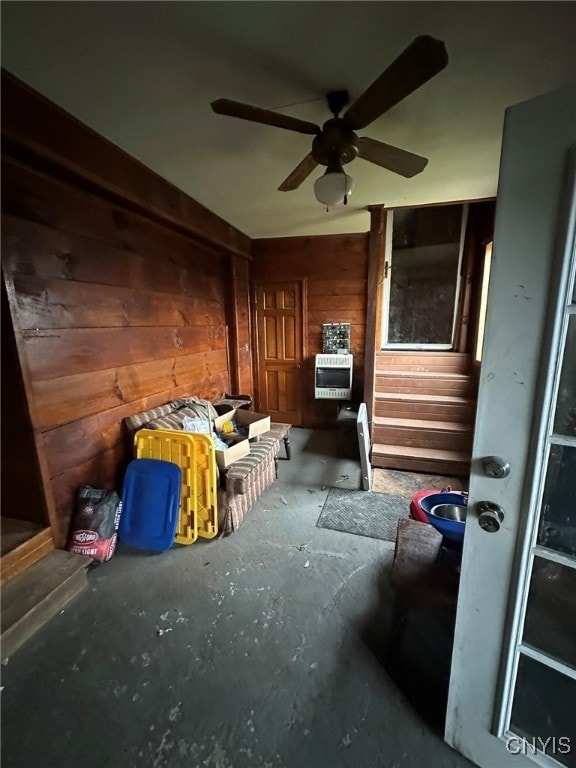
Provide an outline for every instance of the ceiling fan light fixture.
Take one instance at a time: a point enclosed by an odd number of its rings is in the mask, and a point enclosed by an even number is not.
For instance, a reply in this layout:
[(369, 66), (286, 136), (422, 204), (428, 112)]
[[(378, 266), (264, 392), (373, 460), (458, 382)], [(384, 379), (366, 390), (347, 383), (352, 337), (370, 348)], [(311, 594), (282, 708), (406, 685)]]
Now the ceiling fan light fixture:
[(317, 179), (314, 184), (314, 190), (316, 198), (319, 202), (327, 206), (331, 206), (341, 203), (346, 204), (348, 198), (352, 192), (354, 183), (352, 177), (347, 174), (341, 169), (332, 169), (328, 168), (324, 175)]

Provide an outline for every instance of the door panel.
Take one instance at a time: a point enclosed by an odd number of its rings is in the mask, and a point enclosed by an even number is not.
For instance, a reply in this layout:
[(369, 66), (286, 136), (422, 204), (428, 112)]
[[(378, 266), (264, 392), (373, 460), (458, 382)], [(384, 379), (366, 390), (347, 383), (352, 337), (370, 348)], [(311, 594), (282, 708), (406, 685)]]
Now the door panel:
[(275, 316), (269, 317), (265, 316), (263, 319), (265, 327), (264, 342), (264, 346), (263, 350), (265, 360), (273, 360), (278, 358), (277, 350), (277, 340), (278, 336), (277, 331), (277, 322)]
[(259, 407), (261, 411), (270, 415), (273, 421), (287, 422), (296, 426), (302, 424), (302, 368), (304, 344), (303, 295), (302, 283), (297, 281), (278, 283), (261, 283), (256, 285), (256, 322), (258, 355)]
[[(559, 408), (576, 414), (572, 376), (575, 351), (568, 328), (568, 319), (576, 310), (570, 303), (574, 275), (576, 204), (573, 157), (570, 184), (566, 186), (566, 162), (576, 138), (576, 89), (574, 85), (508, 109), (506, 116), (496, 212), (496, 222), (470, 486), (447, 714), (446, 740), (482, 768), (523, 768), (535, 765), (576, 765), (575, 721), (576, 672), (573, 641), (573, 587), (576, 559), (571, 548), (574, 508), (574, 468), (570, 469), (571, 453), (576, 446), (563, 414), (558, 419), (563, 433), (557, 434), (553, 423)], [(480, 527), (475, 507), (481, 499), (497, 503), (504, 511), (503, 521), (490, 532)], [(484, 470), (483, 458), (502, 455), (512, 467), (508, 476), (499, 480)], [(562, 386), (561, 364), (571, 384)], [(564, 607), (569, 592), (571, 609)]]

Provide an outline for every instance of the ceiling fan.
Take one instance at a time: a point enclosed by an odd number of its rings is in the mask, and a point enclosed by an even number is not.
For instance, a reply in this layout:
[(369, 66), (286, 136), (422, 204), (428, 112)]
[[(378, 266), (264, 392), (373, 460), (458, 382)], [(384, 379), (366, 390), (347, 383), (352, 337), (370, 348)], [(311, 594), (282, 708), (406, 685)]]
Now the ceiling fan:
[(364, 128), (441, 71), (448, 64), (448, 57), (444, 43), (429, 36), (418, 36), (339, 118), (339, 114), (348, 103), (348, 91), (335, 91), (327, 95), (328, 106), (333, 115), (321, 128), (310, 122), (228, 99), (218, 99), (211, 104), (214, 112), (314, 136), (310, 153), (305, 157), (279, 186), (280, 191), (295, 190), (307, 178), (318, 165), (327, 166), (327, 171), (315, 183), (316, 198), (327, 205), (346, 202), (351, 190), (351, 179), (343, 170), (342, 166), (359, 157), (408, 178), (412, 177), (424, 170), (428, 160), (421, 156), (367, 137), (358, 137), (355, 131)]

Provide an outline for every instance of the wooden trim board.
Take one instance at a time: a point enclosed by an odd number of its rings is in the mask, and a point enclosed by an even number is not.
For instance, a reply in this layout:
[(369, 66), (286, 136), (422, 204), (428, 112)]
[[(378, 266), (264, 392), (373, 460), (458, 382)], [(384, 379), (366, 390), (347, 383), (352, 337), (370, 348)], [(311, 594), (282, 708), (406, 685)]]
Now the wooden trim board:
[(0, 561), (1, 571), (0, 583), (3, 585), (9, 582), (38, 561), (54, 549), (54, 545), (50, 528), (45, 528), (37, 534), (3, 556)]

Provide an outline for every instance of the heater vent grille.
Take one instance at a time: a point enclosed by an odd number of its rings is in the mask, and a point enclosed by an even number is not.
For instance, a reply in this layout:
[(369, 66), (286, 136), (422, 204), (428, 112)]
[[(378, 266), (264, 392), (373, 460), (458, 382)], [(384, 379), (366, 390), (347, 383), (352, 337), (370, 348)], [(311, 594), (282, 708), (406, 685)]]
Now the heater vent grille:
[(329, 367), (352, 367), (353, 355), (327, 354), (316, 354), (316, 366)]

